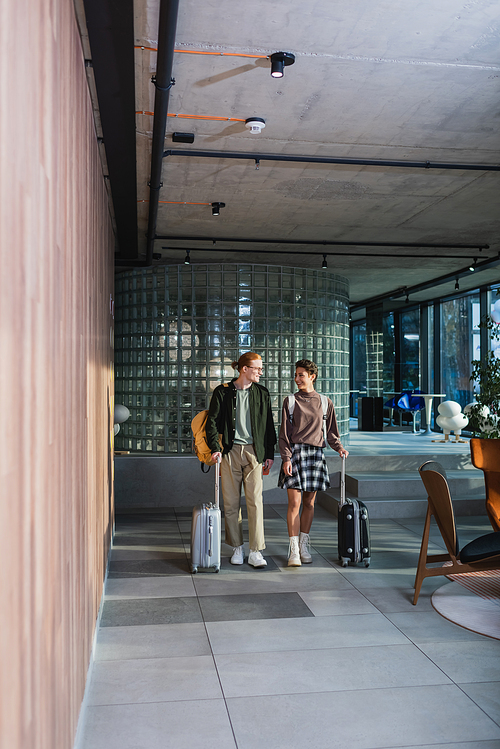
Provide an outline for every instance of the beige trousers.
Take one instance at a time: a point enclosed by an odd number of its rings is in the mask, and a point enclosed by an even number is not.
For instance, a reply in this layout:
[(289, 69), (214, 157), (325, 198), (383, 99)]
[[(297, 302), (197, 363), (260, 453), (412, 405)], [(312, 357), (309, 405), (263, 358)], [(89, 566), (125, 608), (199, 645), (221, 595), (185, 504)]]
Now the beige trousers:
[(243, 485), (247, 509), (249, 533), (249, 546), (251, 550), (260, 550), (265, 549), (263, 514), (262, 489), (263, 485), (262, 474), (262, 465), (257, 461), (254, 450), (253, 445), (241, 445), (235, 444), (229, 453), (222, 457), (221, 470), (221, 480), (225, 519), (225, 541), (229, 546), (237, 547), (243, 545), (243, 538), (241, 508), (241, 490)]

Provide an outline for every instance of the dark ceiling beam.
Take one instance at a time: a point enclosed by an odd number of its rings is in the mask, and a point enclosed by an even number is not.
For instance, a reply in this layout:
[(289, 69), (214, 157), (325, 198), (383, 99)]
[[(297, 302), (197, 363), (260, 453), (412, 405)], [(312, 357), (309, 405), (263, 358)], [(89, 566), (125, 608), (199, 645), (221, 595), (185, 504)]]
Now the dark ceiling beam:
[(134, 31), (133, 0), (84, 0), (87, 27), (92, 58), (91, 63), (95, 78), (102, 129), (117, 231), (117, 241), (120, 258), (136, 258), (138, 254), (137, 223), (136, 133), (135, 108)]
[(452, 170), (500, 171), (500, 164), (482, 164), (422, 161), (369, 159), (314, 156), (306, 156), (286, 154), (254, 153), (206, 150), (168, 149), (164, 151), (164, 157), (174, 156), (229, 159), (254, 160), (257, 164), (261, 161), (292, 162), (320, 164), (328, 164), (385, 167)]
[[(232, 238), (218, 237), (206, 237), (186, 235), (156, 235), (154, 239), (173, 241), (191, 241), (210, 242), (215, 250), (216, 243), (241, 243), (316, 246), (351, 246), (407, 248), (453, 249), (479, 250), (489, 249), (489, 245), (480, 243), (472, 244), (443, 244), (421, 243), (387, 242), (350, 241), (332, 240), (304, 240), (248, 238), (236, 237)], [(223, 247), (218, 247), (218, 251), (225, 251)], [(277, 253), (279, 251), (268, 251)]]
[(383, 301), (389, 300), (389, 301), (421, 292), (465, 277), (469, 277), (477, 272), (500, 265), (500, 253), (493, 258), (480, 262), (474, 263), (474, 270), (471, 270), (469, 265), (454, 272), (449, 273), (422, 283), (411, 286), (407, 286), (399, 287), (392, 291), (350, 305), (350, 311), (353, 312), (363, 308), (368, 307)]
[[(369, 253), (329, 251), (324, 252), (288, 250), (264, 250), (257, 248), (249, 249), (219, 248), (213, 247), (211, 248), (162, 246), (161, 250), (184, 252), (184, 251), (204, 253), (236, 254), (269, 255), (299, 255), (303, 257), (321, 256), (326, 257), (362, 257), (367, 258), (380, 257), (384, 257), (400, 259), (406, 259), (421, 258), (435, 261), (436, 255), (432, 255), (420, 253), (413, 253), (409, 254), (374, 252)], [(438, 259), (456, 259), (465, 260), (468, 256), (452, 254), (440, 254)]]
[(174, 82), (172, 78), (173, 62), (179, 0), (161, 0), (160, 5), (157, 63), (157, 67), (155, 83), (156, 91), (155, 95), (152, 146), (149, 207), (146, 254), (146, 266), (152, 265), (154, 244), (157, 222), (159, 195), (162, 184), (161, 180), (163, 161), (163, 155), (170, 89)]

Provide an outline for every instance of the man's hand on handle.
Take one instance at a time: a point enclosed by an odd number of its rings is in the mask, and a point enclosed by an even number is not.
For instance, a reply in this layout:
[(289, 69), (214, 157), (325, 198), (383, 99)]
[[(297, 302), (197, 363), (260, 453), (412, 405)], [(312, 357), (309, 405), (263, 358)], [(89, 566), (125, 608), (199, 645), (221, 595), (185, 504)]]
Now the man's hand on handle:
[(221, 462), (222, 457), (222, 453), (220, 451), (212, 454), (211, 458), (214, 463), (218, 463)]

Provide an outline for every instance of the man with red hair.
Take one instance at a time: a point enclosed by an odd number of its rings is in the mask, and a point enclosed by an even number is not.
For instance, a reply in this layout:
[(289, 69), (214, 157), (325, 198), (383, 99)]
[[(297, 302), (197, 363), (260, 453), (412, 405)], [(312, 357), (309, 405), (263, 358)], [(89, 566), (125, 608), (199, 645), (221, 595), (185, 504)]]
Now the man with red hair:
[[(226, 385), (219, 385), (214, 391), (210, 404), (206, 427), (206, 438), (214, 461), (221, 459), (221, 480), (225, 519), (225, 542), (234, 548), (230, 563), (240, 565), (244, 560), (244, 550), (241, 508), (241, 490), (243, 485), (248, 515), (249, 541), (248, 564), (257, 568), (268, 565), (261, 552), (265, 548), (262, 495), (262, 463), (267, 471), (273, 464), (276, 435), (271, 408), (269, 390), (258, 383), (263, 372), (261, 356), (253, 352), (247, 352), (231, 365), (238, 370), (239, 376)], [(218, 436), (222, 436), (222, 453)]]

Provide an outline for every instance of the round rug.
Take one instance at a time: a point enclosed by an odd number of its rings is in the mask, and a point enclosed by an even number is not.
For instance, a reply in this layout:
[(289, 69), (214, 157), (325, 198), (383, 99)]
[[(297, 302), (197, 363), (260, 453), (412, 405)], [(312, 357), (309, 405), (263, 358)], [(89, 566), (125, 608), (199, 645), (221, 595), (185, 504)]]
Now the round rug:
[(434, 609), (445, 618), (458, 625), (476, 633), (500, 640), (500, 600), (496, 598), (484, 598), (456, 581), (446, 584), (434, 592), (431, 599)]

